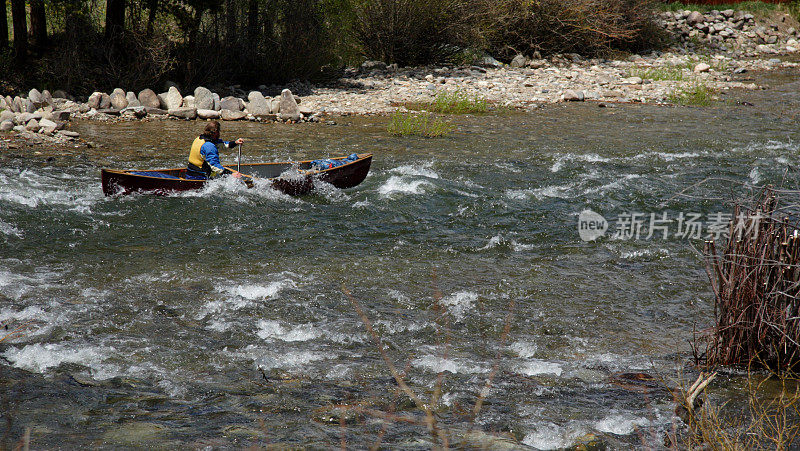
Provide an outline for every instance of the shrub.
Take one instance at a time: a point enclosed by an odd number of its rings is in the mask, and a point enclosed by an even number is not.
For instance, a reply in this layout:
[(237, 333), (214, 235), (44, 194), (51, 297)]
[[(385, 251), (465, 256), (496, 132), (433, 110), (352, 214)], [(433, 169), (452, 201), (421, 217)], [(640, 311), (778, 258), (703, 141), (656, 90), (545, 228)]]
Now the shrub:
[(394, 113), (386, 130), (392, 135), (399, 136), (421, 136), (429, 138), (445, 136), (452, 131), (454, 127), (429, 113), (420, 114), (404, 113)]
[(704, 84), (695, 84), (686, 88), (674, 91), (669, 95), (668, 100), (673, 103), (684, 105), (699, 106), (707, 106), (711, 104), (714, 99), (715, 91), (711, 88)]
[(603, 55), (614, 49), (618, 50), (637, 51), (659, 45), (664, 39), (664, 33), (654, 22), (654, 6), (650, 0), (541, 0), (537, 1), (521, 0), (482, 0), (482, 24), (484, 44), (492, 54), (508, 60), (519, 54), (531, 55), (538, 51), (543, 54), (562, 53), (578, 53), (586, 56)]
[(485, 113), (488, 109), (487, 102), (485, 98), (476, 94), (475, 96), (471, 97), (466, 93), (462, 91), (456, 91), (451, 93), (447, 92), (440, 92), (430, 106), (432, 112), (444, 114), (457, 114), (480, 113)]
[(354, 36), (366, 58), (404, 65), (422, 64), (438, 60), (459, 50), (454, 45), (463, 42), (463, 35), (468, 34), (469, 25), (465, 18), (465, 13), (471, 6), (464, 0), (354, 0), (354, 13), (355, 19), (353, 28)]

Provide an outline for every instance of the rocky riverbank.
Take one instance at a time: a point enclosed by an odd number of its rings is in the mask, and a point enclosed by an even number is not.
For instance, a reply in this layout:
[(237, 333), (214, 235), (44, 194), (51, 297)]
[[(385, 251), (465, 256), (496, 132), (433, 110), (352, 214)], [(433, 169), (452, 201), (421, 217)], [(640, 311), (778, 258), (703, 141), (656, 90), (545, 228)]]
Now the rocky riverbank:
[(798, 66), (790, 59), (800, 48), (797, 39), (800, 26), (790, 15), (780, 15), (761, 19), (742, 11), (724, 10), (702, 14), (696, 11), (661, 12), (658, 21), (677, 43), (669, 50), (612, 60), (583, 58), (576, 54), (558, 55), (545, 59), (538, 55), (519, 55), (507, 66), (487, 56), (480, 63), (466, 66), (410, 67), (404, 68), (373, 61), (345, 70), (341, 78), (327, 85), (293, 84), (289, 88), (261, 86), (248, 92), (239, 86), (220, 87), (214, 91), (200, 86), (186, 96), (175, 83), (168, 83), (160, 94), (149, 88), (136, 93), (118, 88), (111, 93), (95, 92), (86, 99), (77, 99), (62, 91), (50, 92), (33, 89), (24, 96), (0, 98), (0, 131), (16, 131), (21, 137), (36, 142), (69, 143), (80, 138), (64, 126), (72, 118), (108, 121), (153, 119), (282, 121), (289, 122), (318, 121), (322, 115), (354, 115), (387, 114), (430, 102), (440, 93), (457, 91), (468, 96), (484, 99), (494, 105), (530, 111), (545, 103), (592, 100), (607, 103), (619, 102), (674, 103), (684, 92), (701, 87), (717, 93), (732, 89), (760, 89), (756, 84), (736, 76), (747, 71)]

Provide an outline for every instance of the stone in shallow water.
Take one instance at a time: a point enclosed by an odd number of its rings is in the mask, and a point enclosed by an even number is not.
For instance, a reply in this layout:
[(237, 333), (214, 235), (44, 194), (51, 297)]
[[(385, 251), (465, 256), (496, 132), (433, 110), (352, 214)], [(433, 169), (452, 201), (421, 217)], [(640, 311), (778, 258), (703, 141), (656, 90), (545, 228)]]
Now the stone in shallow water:
[(168, 112), (169, 115), (174, 117), (186, 119), (193, 119), (197, 118), (198, 113), (196, 108), (191, 107), (189, 108), (184, 107), (170, 110)]
[(144, 446), (158, 441), (163, 445), (163, 441), (166, 437), (168, 430), (166, 427), (160, 424), (144, 422), (130, 422), (122, 425), (110, 428), (103, 434), (103, 441), (106, 445), (129, 446)]
[(565, 90), (562, 96), (564, 101), (583, 101), (584, 99), (584, 95), (583, 91)]
[(241, 120), (247, 116), (245, 112), (239, 111), (234, 111), (223, 109), (221, 112), (221, 116), (222, 120), (229, 121)]

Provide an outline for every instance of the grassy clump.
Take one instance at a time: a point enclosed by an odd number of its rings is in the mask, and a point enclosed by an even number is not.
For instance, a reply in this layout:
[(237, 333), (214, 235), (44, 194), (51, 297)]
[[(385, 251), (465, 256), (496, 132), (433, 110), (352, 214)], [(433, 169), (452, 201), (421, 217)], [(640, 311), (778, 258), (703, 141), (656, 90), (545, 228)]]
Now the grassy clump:
[(684, 105), (697, 106), (707, 106), (711, 104), (714, 99), (715, 90), (704, 84), (696, 84), (685, 88), (674, 91), (668, 96), (668, 100), (673, 103)]
[(796, 449), (800, 444), (800, 381), (795, 374), (776, 374), (760, 375), (749, 370), (743, 399), (715, 406), (713, 400), (706, 392), (696, 410), (683, 405), (687, 388), (681, 387), (680, 391), (679, 409), (688, 413), (682, 416), (687, 428), (667, 434), (673, 448), (720, 450), (783, 449)]
[(644, 79), (650, 79), (656, 81), (682, 81), (686, 79), (686, 75), (684, 74), (682, 66), (671, 66), (673, 67), (649, 68), (631, 68), (628, 72), (628, 77), (633, 77), (635, 76)]
[(485, 113), (489, 110), (486, 98), (478, 95), (470, 96), (462, 91), (456, 91), (451, 93), (447, 92), (443, 92), (439, 93), (430, 106), (430, 111), (442, 114), (457, 114), (480, 113)]
[(420, 136), (430, 138), (446, 136), (455, 128), (452, 125), (436, 117), (429, 113), (419, 114), (398, 112), (393, 115), (386, 130), (392, 135), (397, 136)]

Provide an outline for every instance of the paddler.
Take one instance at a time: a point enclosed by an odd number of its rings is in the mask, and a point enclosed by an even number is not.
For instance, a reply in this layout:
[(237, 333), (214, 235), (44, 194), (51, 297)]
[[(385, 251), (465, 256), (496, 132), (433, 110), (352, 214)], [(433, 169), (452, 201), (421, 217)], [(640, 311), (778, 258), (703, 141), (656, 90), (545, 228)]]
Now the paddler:
[(218, 145), (224, 145), (228, 148), (232, 148), (236, 145), (244, 142), (243, 138), (239, 138), (235, 141), (224, 141), (220, 140), (220, 123), (217, 121), (212, 121), (207, 123), (202, 134), (193, 141), (188, 161), (186, 177), (193, 179), (201, 179), (214, 178), (223, 174), (233, 174), (233, 176), (238, 178), (243, 175), (237, 171), (233, 171), (223, 167), (220, 162)]

